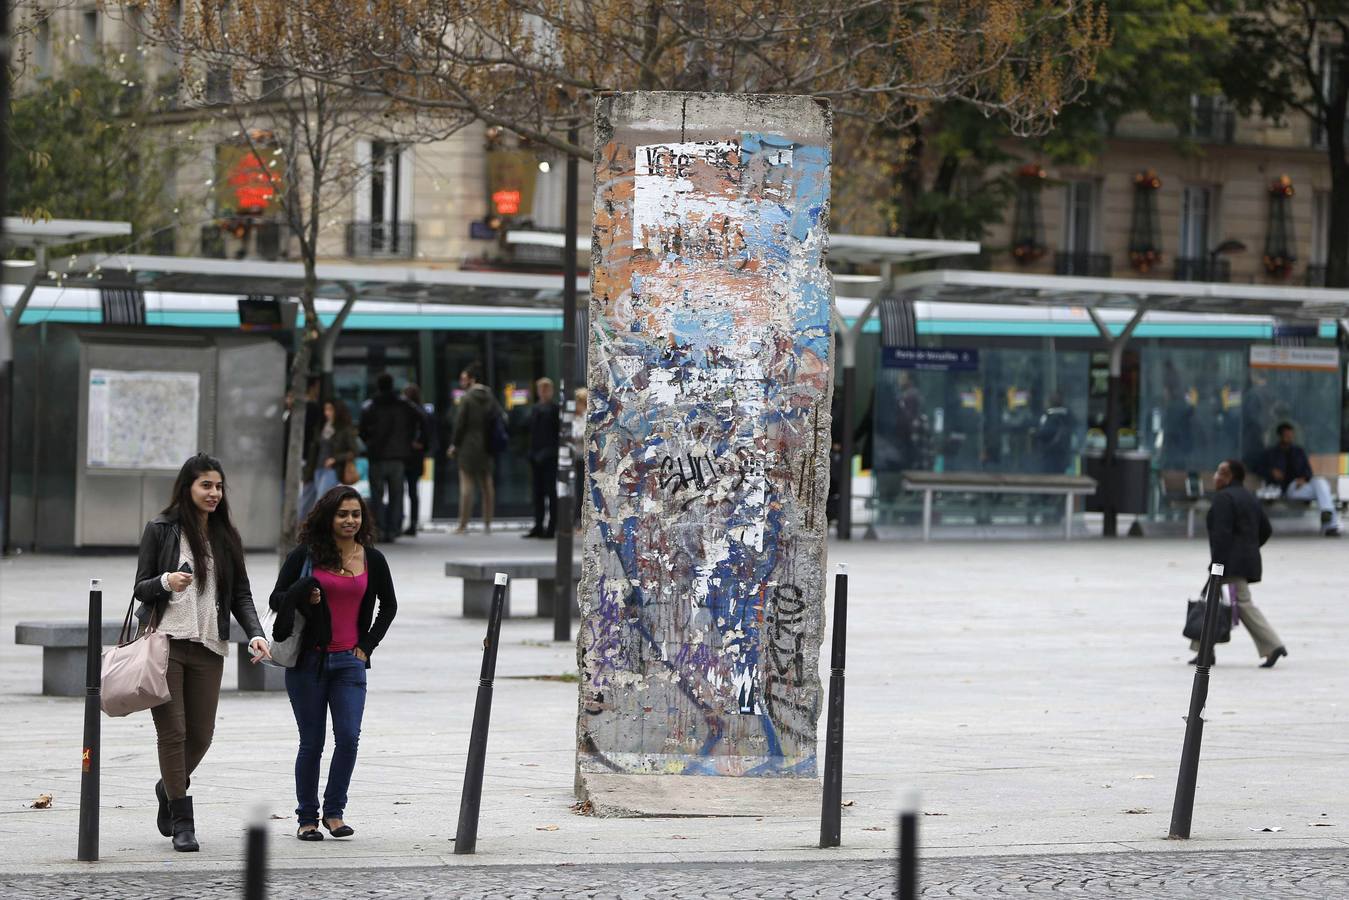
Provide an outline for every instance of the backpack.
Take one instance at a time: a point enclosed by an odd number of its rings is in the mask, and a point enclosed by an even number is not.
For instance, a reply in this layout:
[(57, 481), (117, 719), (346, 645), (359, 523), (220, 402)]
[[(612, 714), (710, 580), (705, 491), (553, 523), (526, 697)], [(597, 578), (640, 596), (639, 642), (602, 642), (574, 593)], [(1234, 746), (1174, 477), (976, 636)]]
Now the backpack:
[(488, 422), (488, 451), (494, 456), (501, 454), (507, 449), (509, 441), (509, 435), (502, 410), (497, 404), (493, 403)]

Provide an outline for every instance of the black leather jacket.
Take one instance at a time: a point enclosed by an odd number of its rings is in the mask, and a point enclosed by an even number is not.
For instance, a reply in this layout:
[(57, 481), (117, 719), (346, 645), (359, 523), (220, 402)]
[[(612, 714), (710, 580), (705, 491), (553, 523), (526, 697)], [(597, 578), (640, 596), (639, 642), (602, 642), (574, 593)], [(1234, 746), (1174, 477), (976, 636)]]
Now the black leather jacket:
[[(166, 610), (171, 594), (161, 583), (163, 573), (177, 571), (180, 554), (181, 529), (177, 518), (161, 514), (147, 524), (141, 539), (133, 597), (141, 603), (135, 615), (144, 625), (152, 615), (157, 622)], [(223, 641), (229, 639), (229, 617), (232, 613), (250, 638), (265, 636), (254, 606), (250, 585), (243, 562), (239, 560), (233, 569), (220, 572), (217, 594), (218, 632)]]

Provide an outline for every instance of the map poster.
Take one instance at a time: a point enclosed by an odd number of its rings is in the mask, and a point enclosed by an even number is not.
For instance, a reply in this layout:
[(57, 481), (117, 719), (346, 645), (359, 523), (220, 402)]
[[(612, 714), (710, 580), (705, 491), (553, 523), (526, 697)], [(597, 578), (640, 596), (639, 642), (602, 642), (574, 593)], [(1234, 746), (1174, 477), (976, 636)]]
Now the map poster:
[(198, 450), (200, 375), (194, 372), (137, 371), (92, 369), (89, 375), (86, 464), (90, 468), (146, 469), (177, 469)]

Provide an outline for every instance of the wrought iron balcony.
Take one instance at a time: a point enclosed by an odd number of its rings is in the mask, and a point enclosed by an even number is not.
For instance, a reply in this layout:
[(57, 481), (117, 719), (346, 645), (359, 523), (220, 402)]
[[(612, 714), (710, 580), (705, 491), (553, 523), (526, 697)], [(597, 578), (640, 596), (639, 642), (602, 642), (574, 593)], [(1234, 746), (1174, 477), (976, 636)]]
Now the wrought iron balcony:
[(386, 223), (350, 222), (346, 224), (346, 255), (351, 258), (370, 258), (375, 257), (412, 259), (415, 255), (415, 244), (416, 230), (415, 223), (407, 222)]
[(1055, 274), (1094, 277), (1110, 277), (1112, 273), (1112, 260), (1109, 254), (1070, 252), (1056, 252), (1054, 260)]
[(1231, 281), (1231, 266), (1228, 260), (1220, 258), (1199, 257), (1197, 258), (1177, 258), (1175, 262), (1174, 280), (1196, 282), (1216, 282), (1225, 283)]

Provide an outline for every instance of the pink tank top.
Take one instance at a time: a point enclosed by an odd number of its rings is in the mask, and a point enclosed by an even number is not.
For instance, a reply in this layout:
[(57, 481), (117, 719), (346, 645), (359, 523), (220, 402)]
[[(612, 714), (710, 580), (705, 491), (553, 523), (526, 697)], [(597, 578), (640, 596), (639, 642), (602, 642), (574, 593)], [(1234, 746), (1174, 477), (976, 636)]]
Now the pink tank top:
[(368, 571), (354, 577), (347, 577), (315, 568), (313, 574), (320, 584), (330, 611), (332, 638), (326, 650), (333, 652), (352, 650), (357, 646), (357, 622), (360, 606), (367, 589)]

